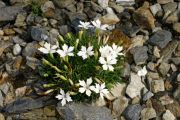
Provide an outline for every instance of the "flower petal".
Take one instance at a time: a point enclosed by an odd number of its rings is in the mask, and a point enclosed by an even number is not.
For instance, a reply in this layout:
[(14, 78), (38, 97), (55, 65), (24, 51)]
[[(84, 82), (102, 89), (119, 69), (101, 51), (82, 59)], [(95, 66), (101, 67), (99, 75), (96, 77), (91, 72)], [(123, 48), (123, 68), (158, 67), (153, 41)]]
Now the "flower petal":
[(61, 103), (63, 107), (66, 103), (66, 100), (64, 99), (62, 99)]
[(86, 90), (86, 95), (89, 96), (91, 95), (91, 91), (90, 90)]
[(92, 78), (88, 78), (86, 82), (88, 87), (89, 86), (90, 86), (92, 82)]
[(83, 93), (87, 90), (83, 87), (82, 87), (78, 89), (80, 90), (78, 91), (81, 93)]

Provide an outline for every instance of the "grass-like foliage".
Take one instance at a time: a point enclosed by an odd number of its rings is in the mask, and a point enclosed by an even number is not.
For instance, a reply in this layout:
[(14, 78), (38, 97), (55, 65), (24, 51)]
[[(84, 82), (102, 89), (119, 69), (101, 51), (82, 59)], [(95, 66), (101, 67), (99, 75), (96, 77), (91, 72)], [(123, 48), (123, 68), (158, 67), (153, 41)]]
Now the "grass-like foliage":
[[(109, 49), (113, 50), (113, 44), (108, 44), (108, 37), (103, 38), (98, 34), (89, 35), (86, 31), (81, 31), (77, 34), (73, 35), (75, 34), (68, 33), (65, 37), (59, 36), (57, 45), (54, 46), (47, 43), (43, 46), (47, 48), (48, 44), (49, 46), (49, 51), (42, 47), (38, 50), (45, 53), (43, 60), (43, 65), (41, 73), (43, 76), (47, 84), (44, 84), (44, 87), (56, 91), (60, 91), (60, 94), (55, 97), (62, 101), (63, 106), (66, 102), (64, 101), (90, 101), (94, 100), (99, 97), (106, 97), (107, 93), (109, 93), (110, 88), (116, 83), (121, 81), (121, 75), (124, 61), (124, 57), (121, 50), (119, 49), (118, 53), (114, 53), (114, 55), (117, 54), (115, 58), (113, 55), (106, 54), (105, 57), (103, 54)], [(69, 46), (69, 53), (63, 51), (65, 46), (65, 45)], [(83, 54), (82, 46), (86, 47), (85, 53)], [(115, 47), (120, 48), (120, 46), (114, 44)], [(88, 53), (88, 47), (92, 47), (91, 48)], [(108, 59), (111, 61), (108, 63)]]

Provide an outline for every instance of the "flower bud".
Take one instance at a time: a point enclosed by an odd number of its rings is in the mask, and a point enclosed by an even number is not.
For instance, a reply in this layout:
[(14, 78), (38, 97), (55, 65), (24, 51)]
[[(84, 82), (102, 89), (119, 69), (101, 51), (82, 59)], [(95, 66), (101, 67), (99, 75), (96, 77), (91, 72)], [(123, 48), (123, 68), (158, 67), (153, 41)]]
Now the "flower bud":
[(63, 36), (59, 35), (58, 38), (60, 41), (64, 43), (64, 40)]

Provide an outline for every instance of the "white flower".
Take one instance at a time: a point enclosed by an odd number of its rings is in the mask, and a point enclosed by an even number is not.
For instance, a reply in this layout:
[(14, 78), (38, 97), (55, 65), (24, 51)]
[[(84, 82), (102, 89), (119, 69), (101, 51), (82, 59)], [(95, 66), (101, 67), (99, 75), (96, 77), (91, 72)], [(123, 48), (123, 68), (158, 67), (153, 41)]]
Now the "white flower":
[(92, 78), (88, 78), (90, 79), (87, 79), (86, 83), (83, 79), (82, 82), (80, 79), (79, 82), (80, 86), (83, 86), (79, 88), (79, 92), (82, 93), (86, 92), (87, 97), (88, 96), (92, 95), (91, 94), (92, 89), (94, 92), (95, 87), (94, 86), (90, 86), (92, 82)]
[(70, 56), (74, 56), (73, 52), (74, 48), (75, 47), (70, 46), (69, 48), (65, 43), (62, 47), (62, 50), (60, 49), (56, 51), (59, 55), (60, 54), (61, 57)]
[(117, 60), (113, 58), (111, 58), (110, 56), (108, 57), (104, 58), (106, 57), (101, 57), (100, 56), (99, 61), (103, 66), (102, 65), (103, 69), (104, 70), (108, 70), (113, 71), (114, 69), (115, 68), (111, 65), (113, 65), (117, 63)]
[(119, 55), (125, 55), (121, 52), (123, 49), (123, 47), (120, 47), (116, 45), (113, 43), (112, 48), (112, 54), (116, 57)]
[(144, 69), (139, 70), (137, 74), (139, 75), (137, 76), (145, 76), (147, 74), (147, 70), (145, 65), (143, 68)]
[(64, 90), (61, 89), (60, 92), (60, 94), (59, 94), (55, 97), (59, 100), (61, 100), (62, 107), (63, 106), (66, 104), (66, 100), (68, 102), (72, 101), (72, 100), (69, 93), (65, 93)]
[(99, 52), (101, 53), (101, 57), (107, 57), (112, 55), (112, 48), (110, 46), (106, 45), (107, 46), (100, 47)]
[(91, 46), (87, 48), (84, 46), (82, 46), (81, 49), (82, 50), (77, 53), (78, 56), (82, 56), (83, 60), (90, 56), (94, 55), (93, 46)]
[(45, 54), (51, 53), (55, 53), (57, 48), (59, 47), (56, 45), (51, 45), (51, 44), (46, 42), (42, 48), (41, 46), (38, 50)]
[(109, 93), (108, 89), (105, 89), (105, 83), (101, 84), (101, 85), (96, 83), (96, 86), (94, 91), (97, 93), (100, 93), (100, 97), (103, 98), (105, 97), (103, 96), (105, 96)]
[(106, 24), (102, 25), (101, 26), (101, 22), (98, 18), (96, 21), (92, 21), (93, 26), (94, 26), (99, 29), (103, 30), (107, 30), (107, 26), (108, 27), (110, 26)]
[(80, 21), (80, 25), (78, 25), (78, 27), (86, 29), (90, 29), (88, 28), (92, 27), (94, 26), (90, 25), (90, 22), (84, 22)]

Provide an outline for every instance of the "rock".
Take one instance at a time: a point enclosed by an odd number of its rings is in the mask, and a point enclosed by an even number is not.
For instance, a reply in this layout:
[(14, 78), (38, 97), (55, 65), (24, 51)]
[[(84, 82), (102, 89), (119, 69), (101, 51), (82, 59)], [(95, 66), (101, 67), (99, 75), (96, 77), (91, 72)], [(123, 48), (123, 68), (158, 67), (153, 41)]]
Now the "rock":
[(148, 48), (145, 46), (138, 46), (136, 47), (135, 47), (130, 50), (131, 54), (133, 54), (134, 62), (135, 60), (136, 65), (140, 65), (145, 63), (148, 58), (148, 53), (147, 55)]
[(156, 46), (154, 46), (153, 55), (158, 58), (160, 58), (161, 57), (160, 52), (161, 50)]
[(12, 39), (15, 44), (19, 44), (21, 46), (25, 47), (26, 46), (26, 42), (22, 39), (17, 36), (13, 37)]
[(166, 105), (171, 104), (174, 102), (173, 99), (166, 94), (167, 95), (165, 95), (161, 97), (160, 98), (159, 100), (161, 101), (162, 105)]
[(144, 108), (141, 112), (141, 120), (148, 120), (156, 117), (156, 111), (152, 108)]
[(176, 49), (175, 53), (174, 53), (176, 57), (180, 57), (180, 40), (178, 43), (178, 47)]
[(151, 88), (154, 93), (161, 92), (159, 91), (164, 91), (165, 89), (164, 85), (164, 81), (162, 80), (153, 80), (151, 83)]
[(130, 67), (130, 66), (126, 61), (124, 64), (123, 75), (121, 76), (125, 77), (129, 77), (130, 75), (130, 70), (131, 72)]
[[(10, 88), (11, 84), (10, 83), (6, 81), (6, 82), (0, 85), (0, 90), (4, 95), (8, 95), (7, 94)], [(8, 76), (4, 76), (8, 74), (6, 72), (3, 77), (7, 77)]]
[(28, 56), (32, 57), (36, 55), (39, 51), (37, 50), (39, 46), (37, 42), (31, 42), (30, 44), (29, 42), (23, 50), (22, 53), (23, 56)]
[(5, 42), (1, 40), (0, 43), (0, 56), (1, 56), (5, 49), (13, 45), (13, 43), (9, 42)]
[(27, 56), (26, 59), (26, 65), (33, 69), (34, 71), (37, 67), (38, 66), (39, 66), (41, 62), (39, 62), (41, 61), (37, 59), (32, 57)]
[(145, 42), (144, 36), (140, 35), (138, 35), (133, 38), (132, 39), (132, 48), (138, 46), (143, 46), (143, 45)]
[(19, 55), (20, 54), (22, 49), (20, 45), (19, 44), (15, 44), (13, 48), (13, 54), (15, 55)]
[(166, 109), (165, 108), (161, 103), (159, 100), (155, 99), (151, 99), (152, 101), (152, 105), (154, 109), (155, 109), (158, 116), (162, 114)]
[(180, 118), (180, 106), (178, 102), (176, 101), (174, 101), (174, 103), (166, 105), (166, 107), (169, 111), (170, 109), (170, 111), (174, 116), (178, 118), (179, 116)]
[(111, 89), (110, 92), (111, 92), (113, 96), (117, 98), (125, 95), (126, 87), (127, 85), (124, 83), (119, 83), (115, 84)]
[(173, 94), (174, 98), (176, 98), (178, 101), (180, 98), (180, 84), (176, 89)]
[(4, 35), (4, 31), (2, 30), (0, 30), (0, 36), (3, 36)]
[(56, 112), (54, 107), (50, 106), (48, 106), (44, 108), (44, 114), (49, 117), (53, 117), (56, 116)]
[(159, 69), (160, 73), (164, 76), (166, 76), (168, 72), (170, 69), (170, 64), (163, 62), (162, 62), (159, 67)]
[(157, 3), (158, 4), (155, 4), (151, 6), (150, 5), (150, 9), (154, 16), (156, 16), (157, 12), (162, 11), (161, 5)]
[(120, 97), (113, 102), (113, 110), (112, 110), (114, 118), (115, 117), (119, 117), (123, 112), (128, 105), (128, 99), (127, 98), (122, 96), (123, 97)]
[(150, 61), (147, 65), (147, 68), (152, 71), (155, 71), (155, 67), (156, 67), (155, 63), (151, 62)]
[(155, 20), (150, 10), (149, 11), (149, 7), (147, 7), (146, 2), (145, 2), (144, 6), (143, 6), (139, 8), (134, 12), (133, 17), (135, 22), (142, 27), (149, 29), (153, 29), (155, 26), (154, 21), (155, 23)]
[(113, 8), (117, 13), (122, 13), (123, 12), (125, 8), (124, 7), (113, 2), (109, 2), (109, 7)]
[(49, 1), (45, 2), (42, 6), (41, 4), (41, 9), (44, 16), (47, 17), (53, 17), (55, 14), (55, 10), (54, 12), (55, 8), (55, 7), (52, 1)]
[(10, 28), (7, 28), (3, 30), (6, 35), (14, 35), (15, 33), (15, 31), (14, 30)]
[(103, 16), (100, 18), (100, 19), (103, 24), (104, 24), (112, 25), (117, 23), (121, 20), (116, 16), (118, 15), (112, 14), (107, 14)]
[(59, 27), (59, 31), (61, 35), (66, 35), (69, 31), (69, 29), (67, 25), (63, 25)]
[(23, 97), (25, 95), (27, 88), (27, 86), (22, 87), (18, 88), (15, 90), (16, 97)]
[(0, 120), (5, 120), (5, 118), (3, 114), (1, 112), (0, 114)]
[[(178, 41), (174, 40), (171, 42), (163, 49), (163, 51), (161, 51), (161, 56), (163, 56), (163, 58), (162, 58), (162, 62), (169, 62), (169, 60), (174, 61), (174, 60), (172, 60), (172, 55), (175, 51), (178, 45)], [(176, 60), (175, 60), (176, 63)], [(177, 60), (178, 60), (178, 59)], [(180, 59), (179, 59), (180, 60)], [(178, 61), (177, 61), (178, 62)]]
[(180, 33), (180, 23), (178, 22), (176, 23), (174, 23), (173, 26), (173, 30), (177, 32), (178, 33)]
[(170, 60), (176, 65), (180, 65), (180, 57), (175, 57), (177, 58), (171, 58)]
[(85, 105), (86, 104), (75, 103), (69, 104), (63, 107), (62, 107), (60, 102), (59, 101), (57, 108), (56, 108), (58, 112), (63, 118), (63, 119), (70, 120), (76, 119), (77, 120), (84, 120), (82, 119), (89, 120), (113, 120), (111, 114), (110, 110), (105, 107), (100, 107), (92, 106), (87, 104)]
[(13, 24), (17, 27), (21, 27), (26, 26), (26, 22), (25, 22), (27, 15), (27, 13), (19, 13), (16, 18), (15, 24)]
[(9, 6), (11, 7), (6, 7), (0, 8), (0, 22), (5, 21), (10, 21), (15, 20), (17, 14), (23, 11), (23, 8), (19, 6)]
[(6, 6), (6, 4), (2, 1), (0, 1), (0, 8), (2, 8)]
[(156, 45), (161, 48), (167, 47), (166, 46), (172, 39), (172, 33), (168, 31), (164, 30), (160, 30), (158, 31), (152, 36), (151, 37), (149, 40), (149, 43), (153, 44), (151, 45)]
[(18, 99), (12, 103), (7, 105), (4, 109), (5, 112), (8, 113), (16, 113), (27, 112), (29, 110), (40, 108), (45, 106), (50, 105), (56, 104), (55, 100), (50, 99), (50, 97), (44, 96), (46, 97), (42, 97), (37, 99), (28, 98), (24, 98)]
[(155, 95), (150, 91), (146, 92), (143, 96), (143, 101), (147, 101), (149, 99), (153, 96)]
[(177, 76), (177, 81), (180, 82), (180, 72)]
[(157, 3), (162, 4), (166, 4), (170, 2), (174, 2), (174, 0), (157, 0)]
[(54, 19), (50, 19), (49, 21), (52, 27), (53, 26), (55, 28), (56, 28), (58, 21)]
[(163, 115), (163, 117), (162, 115), (163, 120), (175, 120), (176, 119), (174, 115), (168, 110), (166, 110), (166, 111)]
[(136, 105), (129, 105), (125, 110), (123, 114), (126, 119), (129, 120), (139, 120), (140, 118), (140, 114), (142, 110), (142, 106), (138, 104), (134, 104)]
[(174, 24), (172, 23), (178, 22), (179, 18), (179, 13), (176, 9), (176, 11), (169, 15), (165, 21), (165, 22), (169, 24)]
[(98, 4), (103, 8), (107, 8), (108, 6), (109, 0), (98, 0)]
[(135, 0), (116, 0), (117, 3), (123, 6), (131, 6), (135, 4)]
[(33, 40), (38, 41), (43, 41), (43, 37), (41, 36), (49, 34), (48, 33), (44, 28), (36, 26), (33, 26), (31, 29), (31, 36)]
[[(0, 91), (0, 107), (3, 107), (4, 104), (4, 98), (2, 92)], [(0, 114), (0, 115), (2, 115)], [(1, 118), (1, 116), (0, 117)], [(0, 120), (1, 120), (1, 119)]]
[(34, 110), (24, 113), (19, 114), (19, 119), (30, 120), (48, 120), (48, 119), (44, 113), (43, 109), (34, 109)]
[[(170, 14), (175, 11), (177, 7), (177, 3), (175, 2), (170, 2), (164, 5), (163, 6), (164, 13), (166, 14)], [(169, 13), (167, 13), (167, 12), (168, 12)]]
[(53, 0), (54, 4), (56, 5), (60, 8), (65, 8), (70, 5), (73, 4), (75, 4), (75, 1), (73, 0)]
[(145, 85), (141, 82), (141, 77), (140, 77), (136, 74), (135, 73), (131, 73), (130, 80), (130, 82), (126, 89), (126, 94), (131, 98), (137, 97), (137, 96), (141, 97), (141, 91), (144, 87), (145, 89)]

